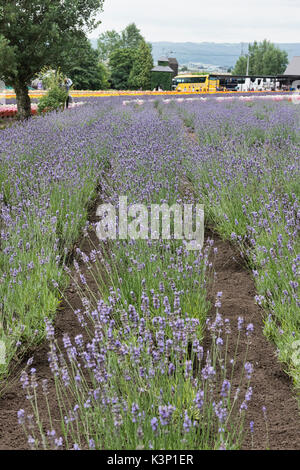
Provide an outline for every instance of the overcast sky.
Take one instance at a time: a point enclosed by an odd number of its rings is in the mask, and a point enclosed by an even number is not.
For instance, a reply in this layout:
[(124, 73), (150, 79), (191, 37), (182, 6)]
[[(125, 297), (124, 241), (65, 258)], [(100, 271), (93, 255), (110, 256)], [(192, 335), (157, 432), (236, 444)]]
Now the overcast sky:
[(266, 38), (271, 41), (283, 43), (292, 42), (300, 42), (300, 0), (151, 0), (147, 1), (137, 0), (104, 0), (104, 12), (100, 16), (102, 23), (99, 28), (88, 36), (97, 37), (102, 32), (113, 29), (120, 31), (132, 22), (136, 23), (142, 34), (149, 42), (161, 41), (184, 42), (252, 42), (256, 40), (260, 41)]

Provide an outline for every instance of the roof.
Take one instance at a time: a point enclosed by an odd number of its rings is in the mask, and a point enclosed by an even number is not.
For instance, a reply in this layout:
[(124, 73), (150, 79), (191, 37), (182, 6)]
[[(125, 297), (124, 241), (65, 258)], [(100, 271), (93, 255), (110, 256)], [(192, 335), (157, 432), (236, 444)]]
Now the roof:
[(170, 73), (169, 72), (173, 73), (173, 70), (168, 66), (163, 66), (159, 65), (152, 68), (151, 72), (166, 72)]
[(191, 78), (198, 77), (209, 76), (209, 74), (179, 74), (174, 78)]
[(300, 56), (294, 56), (288, 65), (284, 73), (284, 75), (300, 75)]
[(170, 57), (172, 58), (168, 58), (168, 62), (171, 64), (178, 64), (178, 62), (176, 58)]
[(163, 56), (159, 58), (158, 61), (159, 62), (167, 62), (168, 64), (168, 60), (169, 61), (167, 57)]

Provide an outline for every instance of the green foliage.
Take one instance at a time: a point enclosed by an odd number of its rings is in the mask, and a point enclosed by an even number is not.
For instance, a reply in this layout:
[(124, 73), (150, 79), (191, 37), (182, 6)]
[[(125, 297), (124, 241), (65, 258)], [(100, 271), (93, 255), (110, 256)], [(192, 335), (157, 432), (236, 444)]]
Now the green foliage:
[(141, 88), (146, 89), (150, 89), (150, 72), (153, 66), (153, 61), (151, 51), (151, 45), (147, 43), (134, 23), (130, 23), (120, 34), (114, 30), (108, 31), (101, 34), (98, 39), (98, 56), (101, 61), (108, 62), (111, 75), (111, 82), (114, 89), (126, 89), (130, 88), (137, 89)]
[(109, 64), (111, 71), (111, 81), (114, 89), (123, 90), (128, 89), (130, 83), (128, 83), (131, 70), (132, 69), (135, 57), (135, 50), (129, 49), (116, 49), (111, 55), (109, 60)]
[(97, 44), (97, 50), (99, 58), (102, 61), (108, 61), (109, 57), (112, 52), (120, 47), (121, 47), (121, 37), (119, 33), (114, 30), (110, 31), (107, 31), (101, 34), (98, 39)]
[(56, 86), (62, 86), (64, 81), (64, 75), (61, 71), (59, 67), (58, 70), (54, 70), (48, 67), (43, 67), (39, 74), (37, 74), (38, 78), (42, 80), (44, 89), (50, 89)]
[(150, 46), (143, 40), (142, 40), (136, 52), (132, 69), (131, 70), (129, 78), (129, 84), (130, 88), (137, 89), (149, 90), (151, 86), (151, 70), (153, 67), (153, 60)]
[(67, 93), (64, 88), (61, 87), (57, 85), (54, 85), (48, 92), (47, 94), (42, 97), (39, 101), (38, 106), (38, 112), (41, 113), (47, 111), (51, 111), (55, 110), (64, 109), (64, 107), (67, 97)]
[(121, 47), (127, 48), (136, 49), (139, 47), (141, 41), (145, 41), (143, 37), (140, 33), (140, 31), (135, 24), (136, 23), (130, 23), (121, 33)]
[[(272, 43), (266, 40), (262, 42), (260, 43), (255, 42), (249, 45), (248, 54), (249, 52), (249, 75), (274, 75), (283, 73), (288, 63), (288, 53), (278, 48)], [(232, 72), (235, 75), (245, 75), (247, 68), (247, 56), (240, 56)]]
[(232, 72), (235, 75), (246, 75), (247, 67), (247, 57), (245, 56), (240, 56), (238, 59)]
[(77, 42), (75, 47), (70, 51), (66, 59), (64, 69), (66, 74), (72, 78), (75, 89), (86, 90), (84, 89), (94, 90), (103, 89), (108, 87), (108, 73), (105, 66), (100, 66), (99, 63), (98, 52), (92, 48), (90, 41), (84, 36)]
[(101, 81), (101, 86), (100, 88), (105, 90), (106, 89), (110, 88), (110, 71), (107, 66), (103, 63), (100, 62), (97, 67), (99, 76)]
[(141, 41), (144, 41), (144, 39), (140, 32), (135, 23), (131, 23), (120, 33), (114, 30), (103, 32), (99, 37), (97, 43), (97, 50), (99, 59), (104, 62), (108, 61), (112, 53), (119, 49), (138, 49)]
[(69, 51), (76, 47), (76, 41), (84, 36), (85, 32), (91, 30), (99, 24), (96, 16), (102, 8), (103, 0), (67, 0), (63, 2), (58, 0), (19, 0), (16, 2), (1, 2), (0, 21), (0, 29), (2, 36), (0, 43), (0, 53), (1, 77), (6, 84), (14, 87), (17, 95), (18, 111), (22, 117), (28, 117), (30, 113), (30, 102), (28, 96), (27, 86), (36, 74), (46, 65), (56, 68), (63, 65)]
[[(0, 80), (4, 80), (7, 82), (10, 80), (6, 80), (13, 77), (16, 73), (16, 63), (14, 51), (14, 48), (10, 47), (10, 43), (9, 40), (4, 37), (5, 36), (0, 35)], [(5, 71), (6, 67), (9, 71), (10, 78), (5, 73)]]
[(157, 87), (159, 86), (164, 90), (171, 90), (172, 86), (172, 73), (160, 72), (152, 72), (151, 77), (151, 88), (152, 90)]

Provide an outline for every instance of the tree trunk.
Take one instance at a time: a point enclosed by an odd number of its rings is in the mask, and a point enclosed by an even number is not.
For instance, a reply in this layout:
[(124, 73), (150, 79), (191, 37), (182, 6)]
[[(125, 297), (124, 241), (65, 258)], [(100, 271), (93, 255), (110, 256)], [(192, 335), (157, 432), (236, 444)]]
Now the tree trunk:
[(22, 83), (18, 82), (20, 83), (15, 84), (15, 90), (17, 103), (18, 113), (18, 118), (21, 120), (28, 119), (31, 115), (31, 103), (30, 98), (28, 92), (28, 88), (26, 84)]

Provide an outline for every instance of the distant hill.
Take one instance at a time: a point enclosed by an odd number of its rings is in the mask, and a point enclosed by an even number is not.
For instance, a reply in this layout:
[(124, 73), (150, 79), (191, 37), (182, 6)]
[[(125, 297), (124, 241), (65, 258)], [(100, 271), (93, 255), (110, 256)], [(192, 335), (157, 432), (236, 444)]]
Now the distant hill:
[[(225, 66), (227, 67), (234, 66), (241, 53), (242, 49), (241, 43), (221, 43), (203, 42), (199, 43), (187, 42), (183, 43), (171, 42), (152, 42), (152, 53), (155, 64), (161, 55), (171, 55), (177, 58), (179, 64), (187, 64), (191, 62)], [(300, 43), (279, 43), (275, 45), (288, 53), (289, 59), (296, 55), (300, 56)], [(243, 43), (243, 50), (245, 54), (248, 49), (248, 43)], [(92, 46), (97, 47), (97, 39), (91, 39)]]
[[(168, 55), (172, 51), (172, 56), (175, 56), (180, 64), (185, 64), (192, 62), (216, 65), (225, 66), (234, 66), (242, 51), (242, 47), (241, 43), (212, 43), (210, 42), (194, 43), (189, 42), (185, 43), (161, 42), (154, 42), (152, 45), (152, 53), (155, 62), (162, 55)], [(288, 53), (289, 59), (296, 55), (300, 55), (300, 43), (292, 43), (288, 44), (274, 44), (278, 47)], [(245, 54), (248, 50), (248, 44), (243, 42), (243, 51)]]

